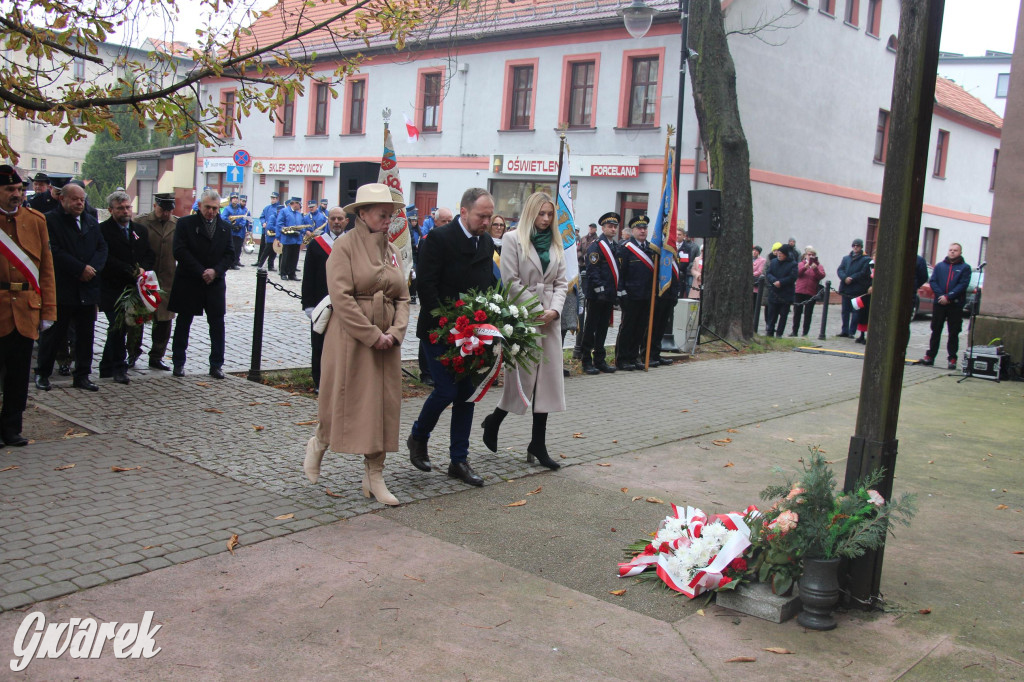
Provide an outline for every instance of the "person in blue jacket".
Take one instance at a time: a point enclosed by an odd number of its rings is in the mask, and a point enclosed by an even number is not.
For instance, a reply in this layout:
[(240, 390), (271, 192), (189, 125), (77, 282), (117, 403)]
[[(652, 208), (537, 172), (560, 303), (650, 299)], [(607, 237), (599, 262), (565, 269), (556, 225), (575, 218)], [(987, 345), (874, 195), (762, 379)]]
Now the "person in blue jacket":
[(282, 280), (289, 280), (298, 281), (297, 274), (297, 265), (304, 232), (311, 227), (311, 221), (308, 215), (301, 213), (302, 198), (298, 197), (291, 197), (287, 208), (281, 210), (275, 223), (283, 249), (281, 256), (280, 271)]
[(958, 243), (952, 243), (949, 248), (947, 257), (935, 266), (929, 282), (934, 295), (929, 350), (919, 363), (931, 366), (937, 354), (944, 324), (947, 329), (947, 368), (954, 371), (957, 367), (957, 358), (959, 347), (959, 335), (962, 328), (963, 308), (972, 270), (962, 257), (962, 246)]
[(262, 234), (258, 259), (254, 266), (261, 267), (269, 261), (268, 271), (275, 272), (275, 262), (276, 254), (273, 248), (273, 243), (277, 237), (276, 222), (279, 213), (283, 209), (283, 205), (279, 203), (279, 192), (271, 192), (270, 203), (263, 210), (261, 214)]
[(311, 229), (306, 232), (315, 232), (320, 235), (327, 224), (327, 215), (320, 210), (318, 202), (314, 200), (310, 200), (307, 205), (308, 211), (307, 215), (310, 221)]
[(768, 294), (766, 336), (784, 336), (786, 324), (791, 306), (795, 298), (795, 286), (798, 275), (798, 267), (793, 249), (789, 244), (784, 244), (778, 251), (778, 256), (766, 267), (765, 276)]

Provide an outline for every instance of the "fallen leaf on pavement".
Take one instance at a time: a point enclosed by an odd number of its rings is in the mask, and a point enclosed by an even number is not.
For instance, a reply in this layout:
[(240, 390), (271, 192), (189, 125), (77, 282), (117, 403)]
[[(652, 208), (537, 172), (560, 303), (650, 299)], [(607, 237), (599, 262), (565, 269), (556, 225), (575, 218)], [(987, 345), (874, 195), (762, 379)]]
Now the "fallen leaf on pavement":
[(344, 497), (342, 496), (344, 495), (334, 493), (328, 489), (325, 489), (326, 494), (331, 497), (338, 498)]
[(1024, 551), (1019, 550), (1017, 551), (1013, 551), (1012, 554), (1017, 555), (1024, 555)]
[(726, 430), (729, 433), (738, 433), (740, 432), (736, 429), (733, 429), (731, 428)]
[(221, 414), (224, 412), (216, 408), (207, 408), (203, 411), (210, 413)]
[(731, 658), (726, 661), (727, 663), (742, 662), (756, 662), (757, 659), (755, 657), (743, 656), (740, 656)]
[(786, 440), (790, 442), (795, 442), (795, 439), (791, 438), (787, 438)]
[(226, 543), (227, 548), (232, 555), (234, 555), (234, 548), (239, 545), (239, 537), (237, 534), (233, 534), (230, 538)]
[(930, 460), (929, 459), (928, 464), (933, 464), (934, 462), (934, 460)]
[(56, 471), (60, 471), (69, 469), (73, 468), (77, 465), (73, 463), (72, 464), (68, 464), (56, 467), (54, 470)]
[(258, 432), (264, 430), (265, 428), (265, 426), (259, 425), (253, 425), (254, 430)]
[(503, 506), (505, 507), (518, 507), (526, 505), (526, 499), (518, 501), (505, 505)]
[(633, 502), (643, 499), (643, 496), (635, 496), (630, 500)]
[(275, 520), (287, 520), (293, 518), (294, 518), (294, 513), (287, 513), (289, 514), (284, 514), (274, 517)]
[(620, 491), (624, 493), (628, 493), (629, 489), (625, 487), (621, 488), (620, 487)]
[(664, 501), (659, 498), (655, 497), (651, 496), (653, 497), (648, 497), (647, 496), (646, 501), (650, 503), (660, 504), (664, 504)]
[(526, 493), (527, 496), (532, 495), (539, 494), (542, 490), (542, 486), (530, 492)]
[(422, 583), (426, 583), (424, 579), (406, 574), (402, 576), (407, 579), (417, 581)]
[(1009, 508), (1008, 505), (1004, 504), (999, 504), (998, 506), (997, 504), (996, 510), (1004, 510)]
[(72, 433), (67, 433), (62, 437), (65, 439), (78, 438), (87, 436), (88, 434), (84, 432), (70, 432)]
[(766, 647), (761, 650), (768, 652), (779, 654), (793, 654), (794, 652), (790, 650), (780, 647)]
[(304, 425), (302, 426), (310, 425), (314, 425), (319, 424), (319, 420), (307, 420), (309, 421), (305, 421), (295, 422), (295, 425)]
[(732, 462), (728, 462), (722, 467), (725, 468), (734, 467), (734, 463)]
[(560, 458), (562, 458), (564, 459), (568, 457), (563, 453), (559, 453)]
[(5, 468), (1, 469), (0, 468), (0, 472), (2, 472), (19, 469), (20, 467), (17, 465), (11, 465)]
[(289, 402), (279, 402), (278, 405), (281, 406), (291, 406), (291, 403)]
[(822, 454), (827, 454), (827, 451), (823, 449), (819, 448), (817, 448), (817, 451)]
[(258, 401), (254, 401), (249, 403), (249, 406), (255, 406), (265, 404), (262, 402)]
[(705, 616), (705, 611), (702, 609), (698, 609), (696, 613), (700, 616)]
[(208, 387), (211, 385), (207, 382), (196, 382), (197, 387), (198, 386), (204, 387)]
[(688, 409), (684, 409), (679, 412), (683, 413), (688, 413), (689, 411)]
[(929, 608), (919, 609), (919, 614), (926, 615), (931, 613), (931, 609)]
[(617, 590), (612, 590), (608, 593), (617, 596), (621, 596), (627, 592), (627, 590), (625, 589), (621, 589)]
[(609, 463), (597, 463), (597, 466), (604, 467), (609, 467), (612, 465)]
[(616, 440), (611, 441), (615, 444), (619, 443), (618, 442), (617, 438)]
[(163, 544), (159, 545), (152, 545), (144, 546), (141, 550), (146, 550), (161, 547), (162, 545)]
[(573, 433), (573, 438), (579, 439), (581, 438), (585, 438), (585, 437), (582, 432), (577, 432)]
[(112, 466), (111, 471), (116, 473), (121, 472), (125, 472), (137, 470), (141, 470), (142, 466), (128, 467)]
[(722, 439), (716, 439), (712, 441), (712, 444), (718, 446), (724, 446), (732, 442), (732, 439), (728, 438)]

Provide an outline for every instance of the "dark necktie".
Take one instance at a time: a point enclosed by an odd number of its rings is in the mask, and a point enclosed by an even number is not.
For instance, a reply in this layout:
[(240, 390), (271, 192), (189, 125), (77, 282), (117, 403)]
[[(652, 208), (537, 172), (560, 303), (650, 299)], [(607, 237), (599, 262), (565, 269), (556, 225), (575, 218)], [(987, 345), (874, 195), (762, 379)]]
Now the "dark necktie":
[(474, 236), (472, 238), (474, 249), (475, 251), (478, 247), (478, 243), (479, 237)]
[(130, 241), (130, 239), (129, 226), (124, 226), (122, 229), (124, 235), (126, 239)]
[(76, 227), (81, 234), (82, 231), (82, 227), (80, 219), (81, 218), (76, 216), (75, 219), (76, 223)]

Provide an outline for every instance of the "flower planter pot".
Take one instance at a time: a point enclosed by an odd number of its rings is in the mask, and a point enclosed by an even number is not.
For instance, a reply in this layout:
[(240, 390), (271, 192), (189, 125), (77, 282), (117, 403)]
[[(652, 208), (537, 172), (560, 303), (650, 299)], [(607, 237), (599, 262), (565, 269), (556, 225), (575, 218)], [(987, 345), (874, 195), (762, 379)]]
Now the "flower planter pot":
[(796, 616), (799, 624), (810, 629), (823, 631), (834, 629), (837, 624), (832, 615), (832, 609), (839, 599), (838, 568), (840, 559), (805, 559), (803, 573), (799, 582), (799, 594), (804, 609)]

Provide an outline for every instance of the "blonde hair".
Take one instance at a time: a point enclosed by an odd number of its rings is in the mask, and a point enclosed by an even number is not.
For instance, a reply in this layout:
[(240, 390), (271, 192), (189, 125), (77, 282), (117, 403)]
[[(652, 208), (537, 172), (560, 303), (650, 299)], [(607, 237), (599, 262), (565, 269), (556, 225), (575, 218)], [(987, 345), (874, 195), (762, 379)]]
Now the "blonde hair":
[(522, 213), (520, 217), (518, 230), (521, 249), (524, 257), (528, 257), (532, 244), (532, 237), (535, 232), (535, 222), (545, 202), (551, 204), (554, 213), (550, 229), (552, 233), (552, 239), (549, 251), (549, 258), (553, 264), (565, 258), (561, 235), (557, 225), (557, 208), (555, 203), (547, 193), (537, 192), (530, 195), (525, 202)]

